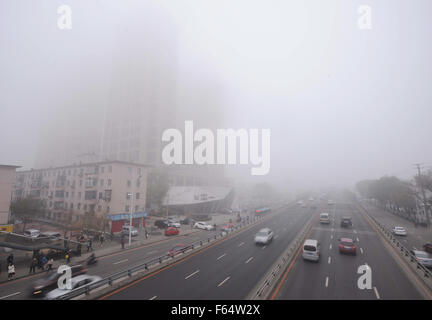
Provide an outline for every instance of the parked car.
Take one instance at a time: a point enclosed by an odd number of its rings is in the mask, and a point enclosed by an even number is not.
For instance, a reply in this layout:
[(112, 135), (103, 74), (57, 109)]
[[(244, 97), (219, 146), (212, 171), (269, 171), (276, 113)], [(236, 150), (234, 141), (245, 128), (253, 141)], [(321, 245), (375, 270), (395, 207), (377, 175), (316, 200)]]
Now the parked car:
[(164, 220), (157, 220), (154, 222), (154, 226), (159, 228), (160, 229), (166, 229), (168, 226), (168, 222)]
[(180, 220), (180, 224), (187, 225), (189, 225), (191, 222), (192, 221), (188, 218), (184, 218), (186, 219)]
[(343, 216), (345, 217), (342, 217), (340, 226), (342, 227), (346, 227), (347, 228), (352, 227), (353, 223), (352, 225), (352, 218), (348, 216)]
[(339, 241), (340, 241), (339, 246), (339, 252), (342, 253), (351, 254), (356, 255), (356, 249), (355, 242), (353, 239), (349, 238), (340, 238)]
[(405, 228), (397, 226), (395, 226), (392, 230), (392, 232), (394, 235), (405, 236), (407, 235), (407, 233), (405, 229)]
[(215, 227), (204, 222), (197, 222), (194, 224), (194, 228), (205, 230), (213, 230), (214, 228)]
[(427, 243), (423, 245), (424, 250), (429, 253), (432, 253), (432, 243)]
[(72, 289), (62, 289), (58, 288), (51, 291), (46, 294), (45, 298), (48, 299), (54, 299), (59, 298), (64, 295), (74, 290), (86, 285), (100, 281), (102, 278), (98, 276), (84, 275), (81, 275), (74, 277), (71, 279), (72, 283)]
[(173, 248), (169, 250), (168, 255), (172, 257), (174, 257), (179, 254), (183, 252), (183, 251), (186, 247), (186, 245), (184, 244), (176, 244)]
[(304, 260), (319, 261), (320, 257), (320, 247), (318, 241), (313, 239), (307, 239), (304, 243), (302, 250), (302, 256)]
[(178, 235), (179, 233), (179, 232), (178, 228), (174, 227), (171, 227), (171, 226), (165, 229), (165, 236)]
[(174, 220), (172, 221), (168, 221), (168, 227), (172, 227), (179, 228), (181, 227), (181, 225), (178, 221), (174, 221)]
[(40, 233), (40, 231), (36, 229), (28, 229), (24, 231), (24, 235), (31, 238), (35, 238), (39, 237)]
[[(58, 274), (56, 270), (48, 273), (42, 278), (37, 280), (33, 283), (29, 289), (29, 295), (34, 298), (41, 297), (45, 296), (46, 293), (58, 287), (57, 281), (62, 274)], [(87, 269), (82, 265), (75, 265), (71, 267), (72, 278), (73, 277), (87, 273)]]
[(39, 237), (44, 238), (49, 238), (53, 240), (58, 240), (62, 238), (62, 235), (58, 232), (53, 232), (48, 231), (40, 233)]
[(129, 236), (129, 233), (131, 233), (131, 236), (138, 236), (138, 231), (135, 227), (131, 226), (127, 225), (129, 226), (123, 226), (122, 231), (122, 235)]
[(409, 251), (415, 256), (416, 261), (423, 265), (424, 267), (428, 268), (432, 268), (432, 255), (424, 251), (414, 250)]
[(254, 240), (255, 244), (262, 244), (266, 245), (270, 243), (273, 239), (274, 234), (272, 230), (269, 228), (264, 228), (260, 230), (259, 231), (255, 236)]

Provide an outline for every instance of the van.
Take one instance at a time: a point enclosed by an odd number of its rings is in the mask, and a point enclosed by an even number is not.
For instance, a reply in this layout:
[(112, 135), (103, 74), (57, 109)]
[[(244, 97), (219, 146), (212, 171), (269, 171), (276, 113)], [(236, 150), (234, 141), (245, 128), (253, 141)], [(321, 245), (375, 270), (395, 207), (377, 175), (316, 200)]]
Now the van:
[(323, 224), (329, 224), (330, 222), (330, 218), (328, 213), (321, 213), (320, 216), (320, 223)]
[[(138, 230), (134, 227), (132, 227), (128, 225), (129, 226), (123, 226), (122, 230), (122, 234), (128, 236), (129, 236), (129, 233), (131, 233), (131, 236), (137, 236), (138, 234)], [(128, 230), (132, 229), (131, 230), (131, 231)]]
[(35, 238), (36, 238), (40, 235), (40, 231), (35, 229), (27, 229), (29, 230), (25, 230), (24, 235), (28, 237)]
[(320, 257), (320, 251), (319, 244), (317, 240), (309, 239), (307, 239), (304, 243), (302, 250), (302, 255), (303, 259), (308, 260), (315, 261), (319, 261)]

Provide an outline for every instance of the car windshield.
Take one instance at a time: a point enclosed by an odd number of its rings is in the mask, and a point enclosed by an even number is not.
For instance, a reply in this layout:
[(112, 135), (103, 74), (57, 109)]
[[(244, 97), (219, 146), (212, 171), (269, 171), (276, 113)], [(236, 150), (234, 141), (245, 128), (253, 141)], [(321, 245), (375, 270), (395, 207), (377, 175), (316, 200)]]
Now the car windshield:
[(351, 246), (354, 244), (352, 242), (342, 241), (341, 244), (345, 246)]
[(431, 258), (427, 253), (421, 252), (416, 252), (416, 253), (415, 255), (420, 258)]
[(257, 233), (256, 236), (260, 237), (264, 237), (268, 235), (268, 232), (264, 231), (261, 231)]

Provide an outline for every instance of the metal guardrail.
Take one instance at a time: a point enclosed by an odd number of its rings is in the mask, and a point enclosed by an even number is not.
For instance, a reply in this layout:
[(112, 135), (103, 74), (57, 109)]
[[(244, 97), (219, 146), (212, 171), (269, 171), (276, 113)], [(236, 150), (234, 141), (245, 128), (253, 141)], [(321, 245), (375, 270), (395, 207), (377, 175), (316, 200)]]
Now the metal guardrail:
[[(92, 290), (107, 285), (112, 286), (115, 280), (126, 277), (132, 277), (133, 274), (143, 270), (146, 271), (155, 266), (160, 265), (165, 262), (172, 260), (178, 256), (175, 255), (167, 254), (151, 259), (122, 271), (113, 274), (98, 281), (73, 290), (55, 299), (58, 300), (68, 300), (83, 295), (89, 295)], [(205, 245), (211, 243), (228, 235), (246, 226), (263, 219), (265, 217), (253, 217), (253, 218), (239, 223), (230, 231), (224, 231), (210, 237), (207, 237), (207, 240), (198, 240), (186, 246), (180, 250), (182, 254), (195, 249), (200, 248)]]
[[(385, 225), (376, 220), (373, 216), (370, 215), (364, 207), (359, 204), (363, 209), (369, 218), (371, 218), (374, 223), (386, 237), (390, 243), (398, 249), (410, 262), (415, 264), (417, 269), (422, 273), (425, 278), (432, 278), (432, 271), (427, 268), (422, 264), (418, 261), (417, 261), (415, 256), (411, 253), (409, 249), (408, 249), (394, 237), (393, 233), (387, 229)], [(430, 290), (432, 290), (432, 285), (428, 284)]]

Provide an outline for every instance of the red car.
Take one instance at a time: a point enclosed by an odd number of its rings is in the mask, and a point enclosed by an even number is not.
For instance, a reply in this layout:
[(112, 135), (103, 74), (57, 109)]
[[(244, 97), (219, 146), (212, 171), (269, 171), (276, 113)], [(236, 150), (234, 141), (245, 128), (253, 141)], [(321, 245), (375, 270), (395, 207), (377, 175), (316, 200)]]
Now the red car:
[(176, 244), (168, 253), (169, 256), (173, 257), (179, 254), (185, 249), (186, 245), (184, 244)]
[(356, 247), (353, 240), (349, 238), (340, 238), (339, 241), (340, 241), (339, 246), (339, 251), (340, 253), (344, 253), (356, 255)]
[(177, 235), (179, 234), (179, 230), (177, 228), (173, 227), (169, 227), (165, 229), (165, 236)]

